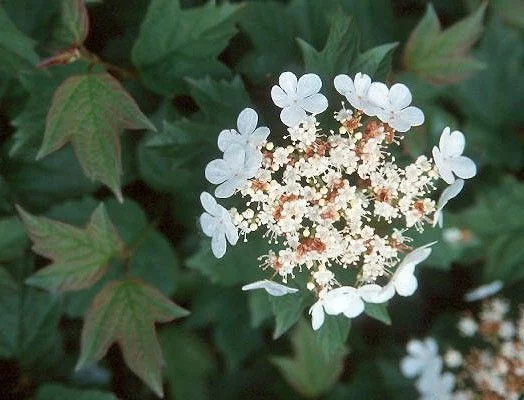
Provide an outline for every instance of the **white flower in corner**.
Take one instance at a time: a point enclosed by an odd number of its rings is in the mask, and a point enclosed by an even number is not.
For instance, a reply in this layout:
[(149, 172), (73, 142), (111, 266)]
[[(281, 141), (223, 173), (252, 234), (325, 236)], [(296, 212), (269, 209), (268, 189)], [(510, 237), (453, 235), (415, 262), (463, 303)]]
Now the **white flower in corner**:
[(336, 315), (343, 314), (348, 318), (353, 318), (361, 314), (364, 310), (364, 304), (358, 290), (353, 287), (347, 286), (343, 286), (329, 291), (310, 308), (309, 312), (312, 317), (312, 326), (314, 330), (318, 330), (322, 325), (324, 321), (324, 312), (330, 315)]
[(442, 366), (442, 360), (438, 353), (438, 346), (435, 340), (429, 337), (423, 341), (417, 340), (410, 340), (407, 345), (407, 349), (408, 355), (402, 359), (400, 365), (402, 374), (408, 378), (412, 378), (418, 376), (434, 376), (440, 373)]
[(437, 242), (432, 242), (416, 249), (407, 254), (397, 268), (390, 281), (382, 290), (383, 295), (389, 295), (393, 288), (396, 293), (403, 297), (411, 296), (416, 290), (418, 286), (418, 281), (414, 274), (415, 266), (427, 259), (431, 253), (431, 246)]
[(243, 286), (242, 289), (244, 291), (259, 289), (263, 289), (269, 294), (273, 296), (282, 296), (288, 294), (297, 293), (298, 289), (289, 287), (266, 279), (266, 280), (257, 281)]
[(262, 159), (262, 154), (257, 150), (247, 150), (237, 145), (233, 145), (228, 147), (227, 151), (223, 154), (223, 159), (214, 160), (208, 163), (205, 170), (205, 177), (211, 183), (220, 185), (215, 188), (215, 196), (219, 198), (227, 198), (233, 195), (236, 190), (241, 189), (247, 184), (248, 179), (254, 177), (260, 167)]
[(328, 106), (328, 102), (326, 97), (318, 92), (320, 91), (322, 84), (320, 77), (315, 74), (305, 74), (298, 79), (292, 72), (283, 72), (279, 78), (279, 86), (273, 86), (271, 92), (271, 97), (273, 101), (277, 106), (282, 108), (280, 115), (281, 121), (286, 125), (291, 127), (299, 124), (306, 116), (306, 112), (313, 114), (318, 114), (326, 110)]
[(246, 108), (239, 113), (237, 120), (237, 130), (234, 129), (221, 131), (218, 138), (218, 146), (221, 151), (225, 152), (233, 145), (238, 145), (248, 152), (251, 150), (255, 150), (266, 140), (270, 133), (269, 127), (257, 127), (258, 121), (258, 116), (255, 110), (250, 108)]
[(233, 223), (230, 215), (227, 209), (218, 204), (214, 198), (208, 192), (203, 192), (200, 196), (201, 203), (205, 211), (200, 217), (200, 224), (203, 231), (206, 236), (211, 237), (211, 246), (213, 254), (218, 258), (223, 257), (226, 251), (226, 238), (231, 245), (235, 245), (238, 240), (238, 234), (237, 229)]
[(371, 105), (369, 110), (383, 122), (386, 123), (398, 132), (406, 132), (413, 126), (418, 126), (424, 123), (424, 113), (418, 108), (413, 106), (409, 106), (412, 100), (411, 94), (408, 88), (403, 84), (398, 83), (393, 85), (390, 89), (383, 83), (379, 82), (373, 82), (369, 88), (368, 93), (368, 99)]
[(438, 201), (436, 209), (433, 220), (433, 228), (438, 224), (441, 229), (443, 226), (443, 215), (442, 211), (449, 201), (454, 198), (460, 193), (463, 188), (464, 184), (464, 180), (458, 179), (449, 186), (442, 192)]
[(345, 97), (352, 106), (356, 109), (365, 111), (369, 108), (368, 95), (368, 90), (371, 84), (371, 78), (367, 75), (359, 72), (355, 76), (353, 81), (348, 75), (343, 74), (337, 75), (334, 79), (334, 85), (336, 90)]
[(470, 159), (462, 155), (465, 145), (465, 139), (463, 133), (459, 131), (450, 132), (450, 128), (446, 127), (443, 131), (439, 143), (439, 147), (434, 147), (432, 152), (436, 167), (442, 179), (451, 185), (455, 180), (455, 175), (460, 178), (465, 179), (469, 179), (476, 175), (476, 164)]

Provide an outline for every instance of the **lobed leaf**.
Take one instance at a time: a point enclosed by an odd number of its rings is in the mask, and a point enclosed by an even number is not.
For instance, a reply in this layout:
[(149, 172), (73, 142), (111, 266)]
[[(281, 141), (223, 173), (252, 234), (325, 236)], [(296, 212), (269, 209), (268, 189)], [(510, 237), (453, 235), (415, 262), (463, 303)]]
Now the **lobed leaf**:
[(26, 212), (22, 208), (17, 207), (33, 243), (33, 250), (37, 253), (54, 261), (51, 265), (42, 269), (27, 279), (26, 283), (52, 291), (75, 291), (90, 287), (104, 275), (111, 259), (122, 252), (123, 245), (102, 204), (93, 213), (84, 230), (76, 227), (42, 217), (36, 217)]
[(76, 366), (77, 370), (90, 363), (98, 361), (104, 356), (111, 345), (116, 342), (120, 345), (124, 360), (130, 369), (144, 381), (159, 397), (163, 396), (161, 369), (163, 364), (162, 353), (155, 331), (155, 322), (169, 322), (175, 319), (188, 315), (188, 311), (177, 305), (163, 295), (157, 290), (135, 279), (125, 279), (118, 281), (114, 281), (105, 286), (95, 298), (85, 318), (81, 341), (81, 353)]
[(37, 157), (39, 159), (57, 150), (70, 141), (76, 153), (78, 159), (86, 175), (92, 179), (98, 179), (112, 190), (121, 202), (122, 196), (120, 189), (120, 176), (122, 172), (120, 140), (119, 135), (122, 129), (147, 129), (156, 131), (155, 127), (140, 110), (136, 103), (115, 78), (106, 73), (97, 73), (76, 76), (69, 78), (61, 84), (54, 95), (47, 117), (44, 140)]

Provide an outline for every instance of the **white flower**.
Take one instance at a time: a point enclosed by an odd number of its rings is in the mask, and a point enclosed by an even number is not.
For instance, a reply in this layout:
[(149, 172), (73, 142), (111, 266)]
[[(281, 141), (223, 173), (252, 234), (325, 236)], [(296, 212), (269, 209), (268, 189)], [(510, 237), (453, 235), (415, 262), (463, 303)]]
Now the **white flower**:
[(260, 167), (262, 159), (261, 153), (257, 150), (248, 151), (237, 145), (231, 145), (224, 154), (222, 159), (213, 160), (207, 164), (205, 171), (205, 176), (208, 181), (214, 184), (220, 184), (215, 190), (215, 196), (221, 198), (227, 198), (234, 194), (235, 191), (244, 187), (249, 179), (255, 176)]
[(375, 284), (367, 284), (362, 286), (358, 289), (361, 297), (365, 302), (370, 303), (375, 303), (379, 304), (384, 303), (393, 297), (395, 293), (395, 289), (393, 285), (383, 287), (379, 285)]
[(318, 114), (326, 110), (328, 106), (327, 98), (323, 95), (318, 93), (322, 85), (321, 79), (316, 74), (305, 74), (298, 79), (292, 72), (283, 72), (279, 78), (279, 86), (276, 85), (272, 87), (271, 96), (274, 103), (279, 107), (283, 108), (280, 114), (280, 117), (283, 123), (288, 126), (294, 126), (301, 122), (306, 116), (306, 111), (313, 114)]
[(433, 223), (433, 228), (438, 224), (442, 229), (443, 223), (443, 215), (442, 211), (449, 201), (454, 198), (460, 193), (463, 188), (464, 184), (464, 180), (458, 179), (445, 189), (441, 194), (437, 203), (437, 208), (434, 214)]
[(462, 335), (470, 337), (475, 335), (478, 329), (478, 325), (475, 321), (475, 320), (470, 317), (463, 317), (465, 318), (461, 318), (458, 324), (458, 328), (460, 332)]
[(371, 78), (367, 75), (359, 72), (355, 76), (354, 81), (347, 75), (342, 74), (338, 75), (334, 78), (334, 85), (336, 90), (345, 97), (354, 108), (365, 111), (369, 108), (369, 104), (367, 96), (369, 88), (371, 84)]
[(200, 196), (201, 203), (205, 211), (200, 217), (200, 221), (201, 227), (205, 235), (212, 238), (211, 245), (212, 251), (216, 258), (222, 258), (226, 251), (226, 239), (232, 245), (236, 245), (238, 238), (238, 232), (232, 221), (229, 213), (225, 208), (218, 204), (214, 198), (208, 192), (203, 192)]
[(455, 376), (449, 372), (442, 374), (424, 375), (415, 383), (420, 394), (422, 395), (421, 400), (451, 400), (453, 389), (455, 385)]
[(368, 93), (368, 99), (371, 105), (370, 110), (372, 114), (377, 116), (380, 120), (400, 132), (406, 132), (413, 126), (420, 126), (424, 121), (424, 114), (418, 107), (409, 106), (412, 100), (411, 94), (409, 90), (405, 85), (398, 83), (393, 85), (389, 90), (385, 84), (378, 82), (373, 82), (369, 88)]
[(503, 282), (499, 280), (496, 280), (488, 284), (482, 285), (474, 289), (467, 292), (464, 296), (464, 301), (471, 302), (483, 299), (492, 295), (496, 293), (501, 290), (503, 286)]
[(364, 304), (358, 292), (358, 290), (353, 287), (345, 286), (329, 291), (310, 308), (309, 312), (312, 317), (312, 326), (314, 330), (318, 330), (322, 325), (324, 321), (324, 312), (330, 315), (338, 315), (342, 313), (348, 318), (353, 318), (361, 314), (364, 310)]
[(416, 249), (407, 254), (397, 268), (390, 281), (382, 290), (382, 294), (390, 292), (392, 287), (401, 296), (407, 297), (412, 295), (416, 290), (418, 286), (418, 282), (414, 274), (415, 266), (427, 259), (431, 253), (431, 246), (437, 242), (432, 242)]
[(257, 281), (243, 286), (241, 290), (245, 291), (257, 289), (263, 289), (269, 294), (273, 296), (282, 296), (288, 294), (294, 293), (298, 291), (298, 289), (289, 287), (266, 279), (266, 280)]
[(436, 374), (440, 373), (442, 366), (442, 360), (438, 354), (438, 346), (436, 342), (433, 338), (429, 337), (423, 341), (417, 340), (410, 340), (407, 345), (407, 349), (408, 355), (402, 359), (400, 365), (402, 374), (408, 378), (412, 378), (418, 376)]
[(221, 151), (226, 152), (231, 145), (238, 145), (243, 148), (246, 152), (257, 149), (266, 140), (270, 133), (269, 127), (258, 127), (257, 129), (258, 117), (257, 112), (250, 108), (246, 108), (239, 113), (237, 120), (237, 130), (233, 129), (229, 130), (224, 130), (219, 134), (218, 141), (218, 146)]
[(446, 127), (443, 131), (439, 143), (439, 147), (434, 146), (432, 152), (436, 167), (442, 179), (451, 185), (455, 180), (455, 175), (460, 178), (466, 179), (471, 178), (476, 175), (476, 167), (474, 162), (470, 159), (462, 155), (465, 145), (465, 139), (463, 134), (459, 131), (450, 132), (450, 128)]

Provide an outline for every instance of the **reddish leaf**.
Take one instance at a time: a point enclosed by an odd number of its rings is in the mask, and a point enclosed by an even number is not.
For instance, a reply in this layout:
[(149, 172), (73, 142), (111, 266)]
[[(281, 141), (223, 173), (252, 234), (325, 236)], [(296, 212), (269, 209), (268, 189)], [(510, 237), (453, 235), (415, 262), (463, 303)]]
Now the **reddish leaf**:
[(85, 318), (81, 341), (81, 353), (76, 368), (77, 370), (90, 363), (98, 361), (104, 356), (111, 345), (116, 342), (120, 347), (125, 361), (129, 368), (136, 374), (159, 396), (163, 396), (161, 369), (164, 364), (160, 345), (155, 332), (155, 322), (167, 322), (188, 315), (188, 311), (180, 307), (167, 298), (157, 290), (135, 279), (128, 279), (120, 281), (114, 281), (105, 286), (95, 298)]
[(90, 287), (105, 274), (109, 261), (123, 251), (123, 244), (118, 235), (116, 230), (110, 221), (102, 203), (93, 213), (85, 228), (82, 229), (46, 218), (33, 216), (18, 206), (18, 210), (24, 222), (33, 243), (33, 249), (36, 253), (53, 260), (53, 264), (40, 270), (27, 279), (26, 283), (52, 291), (73, 291)]
[(98, 179), (109, 187), (115, 194), (119, 200), (123, 201), (120, 189), (121, 162), (120, 133), (123, 129), (147, 129), (156, 131), (155, 127), (140, 110), (136, 103), (115, 78), (106, 73), (98, 73), (70, 77), (61, 84), (54, 94), (51, 106), (47, 115), (44, 140), (37, 157), (39, 159), (57, 150), (70, 141), (74, 149), (78, 159), (86, 175), (92, 179)]

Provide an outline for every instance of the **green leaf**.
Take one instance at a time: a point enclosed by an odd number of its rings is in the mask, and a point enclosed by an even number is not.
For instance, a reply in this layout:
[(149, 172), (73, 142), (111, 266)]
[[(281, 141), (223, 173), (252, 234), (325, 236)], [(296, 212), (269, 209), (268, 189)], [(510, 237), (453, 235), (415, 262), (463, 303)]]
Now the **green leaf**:
[(9, 217), (7, 218), (0, 219), (0, 262), (5, 262), (17, 259), (23, 256), (25, 252), (28, 243), (24, 228), (19, 219), (15, 217)]
[(36, 395), (35, 400), (51, 400), (64, 399), (87, 400), (117, 400), (117, 397), (111, 393), (94, 390), (85, 390), (73, 388), (55, 384), (47, 384), (38, 388)]
[(208, 75), (217, 78), (227, 77), (229, 73), (228, 68), (217, 59), (235, 33), (235, 16), (238, 6), (226, 4), (218, 6), (212, 1), (203, 6), (183, 10), (180, 6), (179, 0), (152, 0), (141, 26), (139, 35), (132, 52), (132, 59), (134, 64), (139, 70), (144, 83), (153, 90), (165, 96), (170, 96), (174, 93), (181, 93), (185, 91), (184, 78), (190, 77), (197, 78)]
[(342, 73), (346, 73), (358, 54), (359, 43), (358, 32), (352, 18), (347, 16), (342, 13), (338, 13), (333, 19), (330, 25), (330, 31), (324, 48), (320, 51), (315, 50), (310, 44), (301, 39), (298, 39), (306, 67), (306, 71), (318, 74), (325, 79), (331, 79), (336, 75)]
[(61, 0), (62, 12), (61, 14), (62, 18), (62, 29), (58, 36), (64, 43), (77, 46), (82, 44), (85, 40), (89, 32), (89, 18), (87, 10), (83, 0)]
[(270, 299), (273, 308), (273, 312), (276, 318), (276, 323), (275, 330), (273, 334), (273, 339), (277, 339), (290, 329), (299, 319), (302, 315), (304, 311), (311, 301), (311, 296), (309, 291), (301, 290), (298, 292), (293, 294), (277, 297), (272, 296)]
[(6, 72), (12, 76), (17, 76), (23, 70), (33, 69), (38, 61), (38, 56), (34, 50), (35, 42), (31, 39), (22, 34), (10, 20), (0, 5), (0, 58), (2, 61), (0, 64), (0, 71)]
[(211, 373), (215, 371), (216, 367), (216, 362), (205, 342), (192, 332), (175, 327), (170, 327), (160, 332), (160, 340), (166, 360), (166, 376), (170, 395), (169, 398), (203, 400), (212, 398), (208, 380)]
[(0, 288), (3, 290), (16, 291), (18, 287), (16, 283), (11, 277), (9, 273), (7, 272), (5, 268), (1, 267), (0, 268)]
[(388, 312), (386, 304), (381, 304), (365, 303), (365, 308), (364, 312), (369, 316), (387, 325), (391, 325), (392, 321), (390, 316)]
[(343, 362), (348, 350), (343, 349), (329, 358), (324, 357), (322, 351), (317, 344), (314, 330), (302, 319), (297, 326), (291, 339), (294, 351), (294, 358), (282, 357), (272, 357), (271, 362), (277, 366), (286, 381), (298, 392), (305, 397), (310, 398), (315, 398), (329, 391), (336, 382), (343, 371)]
[(44, 217), (36, 217), (18, 208), (33, 243), (33, 249), (36, 253), (53, 260), (53, 264), (39, 271), (27, 279), (26, 283), (55, 292), (74, 291), (90, 287), (105, 274), (109, 261), (123, 251), (123, 245), (102, 204), (93, 213), (84, 230), (73, 226), (50, 220)]
[(485, 65), (468, 55), (469, 50), (482, 34), (483, 28), (483, 18), (488, 2), (484, 2), (473, 14), (442, 31), (438, 18), (431, 4), (429, 4), (425, 15), (412, 32), (403, 53), (403, 63), (407, 69), (416, 73), (431, 82), (443, 84), (461, 81), (485, 67)]
[(61, 84), (55, 93), (47, 117), (44, 140), (37, 157), (39, 159), (55, 151), (70, 141), (81, 165), (86, 175), (92, 179), (98, 179), (109, 187), (121, 201), (122, 197), (120, 189), (120, 176), (122, 172), (120, 142), (119, 133), (124, 129), (142, 129), (157, 130), (140, 110), (136, 103), (115, 78), (106, 73), (98, 73), (71, 77)]
[(354, 73), (363, 72), (371, 76), (376, 80), (386, 80), (391, 69), (392, 57), (392, 53), (398, 47), (398, 42), (395, 42), (382, 45), (372, 48), (365, 52), (358, 55), (351, 69)]
[(120, 346), (124, 360), (130, 369), (144, 381), (159, 397), (163, 396), (161, 369), (163, 363), (162, 352), (155, 333), (155, 322), (167, 322), (190, 314), (186, 310), (176, 305), (157, 290), (136, 280), (127, 279), (120, 281), (115, 281), (107, 285), (95, 298), (85, 318), (81, 341), (81, 353), (76, 368), (77, 370), (90, 363), (100, 360), (106, 353), (112, 343), (117, 342)]
[(351, 324), (351, 320), (343, 315), (337, 316), (328, 316), (319, 330), (315, 331), (315, 345), (323, 355), (326, 360), (330, 360), (335, 355), (341, 351), (344, 352), (346, 351), (345, 343), (349, 335)]
[(250, 310), (251, 322), (251, 327), (256, 328), (261, 326), (263, 322), (270, 318), (273, 314), (272, 307), (271, 303), (269, 299), (269, 295), (263, 290), (258, 290), (249, 292), (248, 296), (248, 305)]

